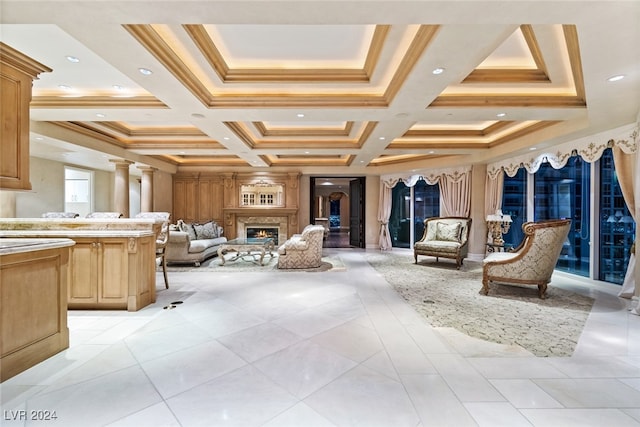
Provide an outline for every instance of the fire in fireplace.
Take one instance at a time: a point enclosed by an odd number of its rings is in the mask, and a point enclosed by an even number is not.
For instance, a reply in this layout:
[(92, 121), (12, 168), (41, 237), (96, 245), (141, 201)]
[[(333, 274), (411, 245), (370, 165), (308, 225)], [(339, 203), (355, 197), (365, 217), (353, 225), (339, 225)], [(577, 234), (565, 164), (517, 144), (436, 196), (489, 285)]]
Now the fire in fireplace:
[(275, 244), (278, 245), (278, 234), (279, 230), (278, 227), (246, 227), (246, 238), (272, 238)]

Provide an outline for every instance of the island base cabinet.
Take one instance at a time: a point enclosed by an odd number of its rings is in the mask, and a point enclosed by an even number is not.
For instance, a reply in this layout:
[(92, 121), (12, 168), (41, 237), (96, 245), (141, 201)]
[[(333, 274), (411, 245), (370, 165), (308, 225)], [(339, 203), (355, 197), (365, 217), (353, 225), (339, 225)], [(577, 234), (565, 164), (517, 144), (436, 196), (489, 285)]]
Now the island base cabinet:
[(0, 259), (0, 381), (4, 381), (69, 347), (69, 333), (67, 325), (67, 293), (69, 254), (69, 247), (4, 255)]
[(147, 305), (155, 302), (155, 239), (151, 236), (141, 237), (75, 238), (76, 245), (72, 248), (71, 279), (69, 282), (68, 309), (126, 309), (130, 311), (136, 311)]

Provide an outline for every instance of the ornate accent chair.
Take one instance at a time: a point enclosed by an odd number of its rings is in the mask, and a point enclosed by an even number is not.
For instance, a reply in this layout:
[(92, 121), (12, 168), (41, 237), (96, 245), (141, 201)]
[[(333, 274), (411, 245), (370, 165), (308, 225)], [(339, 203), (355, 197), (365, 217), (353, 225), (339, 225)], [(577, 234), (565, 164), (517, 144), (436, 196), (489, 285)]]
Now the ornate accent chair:
[(86, 218), (122, 218), (123, 214), (119, 212), (92, 212), (88, 214), (87, 214)]
[(489, 282), (512, 284), (537, 285), (539, 297), (544, 300), (549, 282), (569, 232), (571, 219), (551, 220), (536, 222), (527, 222), (522, 225), (525, 236), (521, 244), (511, 252), (497, 252), (491, 253), (483, 260), (483, 286), (481, 292), (486, 296), (489, 291)]
[(278, 248), (278, 262), (277, 267), (280, 269), (293, 269), (316, 268), (321, 265), (322, 251), (322, 247), (325, 229), (323, 225), (307, 225), (301, 234), (295, 234)]
[(169, 286), (167, 277), (166, 262), (166, 249), (169, 237), (170, 212), (143, 212), (136, 214), (135, 218), (163, 219), (163, 223), (160, 231), (156, 238), (156, 259), (160, 259), (161, 266), (162, 266), (165, 285), (166, 290)]
[(45, 212), (42, 214), (42, 218), (75, 218), (79, 217), (79, 214), (74, 212)]
[(424, 220), (425, 227), (423, 235), (420, 241), (414, 243), (414, 259), (416, 264), (419, 255), (436, 257), (436, 262), (442, 257), (456, 260), (457, 269), (459, 269), (463, 263), (463, 259), (467, 256), (468, 250), (468, 240), (472, 219), (467, 217), (432, 217)]

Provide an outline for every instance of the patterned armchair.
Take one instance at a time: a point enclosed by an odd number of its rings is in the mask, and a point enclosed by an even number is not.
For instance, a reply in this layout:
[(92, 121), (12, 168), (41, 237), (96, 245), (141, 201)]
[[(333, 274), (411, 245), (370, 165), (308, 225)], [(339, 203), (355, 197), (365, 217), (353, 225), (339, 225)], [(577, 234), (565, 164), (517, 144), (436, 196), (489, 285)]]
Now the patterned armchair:
[(79, 214), (74, 212), (45, 212), (43, 213), (42, 214), (42, 218), (75, 218), (79, 217)]
[(87, 213), (86, 218), (122, 218), (123, 214), (119, 212), (92, 212), (88, 214)]
[(323, 225), (307, 225), (301, 234), (295, 234), (277, 249), (279, 255), (277, 267), (280, 269), (293, 269), (316, 268), (321, 265), (322, 251), (322, 247), (325, 229)]
[(549, 282), (569, 232), (571, 220), (567, 219), (524, 223), (522, 227), (525, 234), (525, 237), (520, 245), (511, 252), (497, 252), (491, 253), (483, 260), (483, 286), (481, 292), (486, 296), (489, 291), (489, 282), (494, 282), (512, 284), (537, 285), (539, 297), (544, 300)]

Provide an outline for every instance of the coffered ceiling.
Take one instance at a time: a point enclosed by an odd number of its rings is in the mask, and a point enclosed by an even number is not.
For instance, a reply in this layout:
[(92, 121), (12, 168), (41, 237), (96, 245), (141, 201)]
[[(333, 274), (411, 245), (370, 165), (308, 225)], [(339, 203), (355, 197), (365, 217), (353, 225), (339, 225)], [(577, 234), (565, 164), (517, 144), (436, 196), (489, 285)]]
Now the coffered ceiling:
[[(33, 82), (31, 154), (73, 164), (111, 169), (108, 159), (122, 158), (168, 171), (297, 169), (314, 174), (379, 174), (489, 161), (538, 149), (552, 150), (553, 145), (633, 122), (640, 111), (640, 1), (404, 1), (400, 0), (310, 1), (123, 1), (1, 0), (0, 40), (53, 70)], [(626, 78), (612, 83), (606, 79), (621, 74)]]

